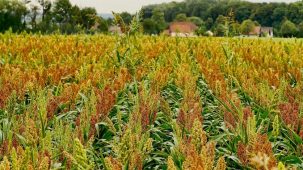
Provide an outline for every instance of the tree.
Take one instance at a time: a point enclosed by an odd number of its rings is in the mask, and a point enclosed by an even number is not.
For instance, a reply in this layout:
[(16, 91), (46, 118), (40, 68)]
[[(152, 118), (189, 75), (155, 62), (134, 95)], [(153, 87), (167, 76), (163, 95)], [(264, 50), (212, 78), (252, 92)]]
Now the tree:
[(56, 24), (57, 23), (52, 22), (54, 18), (54, 16), (51, 10), (52, 8), (52, 1), (50, 0), (37, 0), (38, 4), (40, 5), (39, 7), (39, 11), (43, 12), (41, 13), (42, 21), (37, 23), (36, 24), (36, 30), (38, 30), (45, 33), (50, 33), (57, 29), (58, 28)]
[(205, 27), (203, 20), (201, 18), (197, 17), (189, 17), (188, 20), (193, 23), (199, 27), (202, 25), (204, 25)]
[(16, 31), (20, 31), (25, 28), (22, 22), (22, 19), (27, 10), (24, 4), (17, 0), (1, 0), (0, 3), (0, 32), (3, 32), (9, 29), (11, 27), (14, 32)]
[(199, 35), (204, 35), (205, 34), (207, 30), (205, 24), (203, 24), (205, 23), (201, 24), (199, 28), (196, 30), (196, 34)]
[(26, 21), (26, 17), (30, 12), (30, 10), (26, 7), (30, 2), (31, 4), (31, 0), (20, 0), (22, 1), (19, 0), (19, 2), (21, 2), (25, 8), (25, 10), (23, 12), (22, 16), (23, 24), (23, 28), (21, 29), (26, 29), (26, 23), (27, 25)]
[(222, 24), (218, 24), (215, 29), (215, 35), (218, 36), (225, 36), (225, 34), (228, 28), (224, 25)]
[(252, 20), (248, 19), (249, 20), (244, 20), (241, 25), (240, 28), (242, 34), (249, 35), (250, 32), (253, 31), (254, 27), (255, 29), (255, 24)]
[(214, 23), (214, 20), (212, 18), (208, 18), (205, 22), (206, 29), (209, 30), (211, 29)]
[(295, 24), (292, 22), (288, 20), (286, 20), (282, 23), (281, 28), (281, 32), (282, 36), (286, 37), (290, 37), (295, 36), (298, 32), (298, 30)]
[(57, 0), (55, 3), (55, 8), (54, 6), (53, 12), (55, 16), (55, 20), (60, 24), (66, 24), (70, 22), (71, 16), (71, 12), (72, 6), (69, 0)]
[(181, 13), (177, 15), (175, 19), (175, 21), (182, 22), (187, 21), (187, 17), (186, 14), (182, 13)]
[(266, 4), (268, 5), (260, 6), (252, 13), (252, 14), (251, 18), (259, 23), (263, 26), (272, 26), (273, 22), (274, 22), (271, 16), (273, 16), (274, 11), (275, 7), (274, 4)]
[(81, 17), (83, 22), (83, 26), (88, 30), (96, 24), (97, 18), (96, 19), (97, 15), (97, 12), (95, 8), (88, 7), (81, 9)]
[(159, 33), (161, 33), (167, 26), (164, 16), (164, 12), (162, 12), (162, 11), (158, 9), (154, 9), (153, 14), (151, 19), (156, 23), (156, 31), (154, 32)]
[(108, 26), (113, 25), (113, 19), (112, 18), (108, 18), (107, 17), (106, 22)]
[(107, 32), (109, 27), (107, 26), (109, 26), (108, 22), (109, 21), (101, 17), (97, 17), (97, 19), (98, 27), (99, 31), (103, 32)]
[(249, 3), (248, 2), (242, 2), (246, 4), (241, 5), (236, 9), (235, 10), (235, 19), (240, 23), (242, 23), (244, 20), (249, 19), (250, 15), (251, 16), (253, 8), (252, 5), (248, 4), (245, 3)]
[(232, 10), (228, 13), (228, 15), (227, 16), (219, 15), (216, 20), (215, 24), (216, 28), (215, 26), (215, 32), (217, 36), (230, 36), (234, 35), (233, 32), (233, 25), (231, 25), (235, 23), (233, 14), (234, 14)]
[(303, 20), (298, 26), (298, 36), (302, 38), (303, 36)]
[(272, 17), (273, 21), (273, 26), (279, 26), (287, 14), (287, 8), (284, 6), (280, 6), (282, 7), (278, 7), (274, 9)]
[(30, 19), (31, 17), (31, 25), (33, 30), (35, 30), (37, 25), (36, 20), (39, 10), (39, 7), (37, 5), (33, 5), (29, 8), (31, 8)]
[(52, 4), (51, 3), (49, 0), (38, 0), (38, 3), (41, 5), (42, 9), (42, 22), (45, 21), (45, 15), (49, 14), (47, 13), (50, 12)]
[(224, 16), (223, 15), (219, 15), (216, 20), (216, 24), (219, 25), (220, 24), (224, 25), (225, 24), (225, 20), (226, 20)]
[(241, 24), (237, 23), (232, 23), (230, 26), (230, 35), (233, 36), (240, 35), (241, 32), (240, 27), (241, 29)]
[(198, 17), (202, 19), (208, 19), (206, 18), (207, 14), (207, 9), (211, 6), (211, 2), (210, 4), (207, 0), (200, 1), (202, 0), (187, 0), (186, 7), (186, 9), (188, 16), (193, 16)]
[(144, 33), (149, 34), (156, 34), (157, 32), (157, 28), (156, 24), (157, 25), (155, 21), (153, 19), (149, 18), (143, 20), (143, 24), (141, 25), (143, 25)]
[[(273, 26), (275, 30), (279, 28), (284, 18), (286, 17), (297, 25), (303, 21), (303, 1), (299, 1), (294, 3), (261, 3), (238, 1), (232, 1), (224, 0), (220, 1), (208, 0), (186, 0), (181, 2), (173, 2), (164, 4), (154, 5), (150, 5), (143, 8), (144, 19), (152, 17), (152, 11), (155, 9), (159, 9), (165, 14), (165, 18), (166, 22), (171, 22), (175, 20), (185, 21), (184, 13), (188, 18), (195, 17), (199, 17), (205, 21), (206, 27), (208, 29), (215, 29), (220, 24), (227, 26), (227, 24), (220, 21), (223, 17), (228, 17), (228, 11), (234, 11), (234, 23), (241, 23), (245, 20), (250, 19), (258, 22), (263, 26)], [(231, 35), (232, 29), (231, 31), (231, 26), (233, 23), (228, 24), (227, 35)], [(182, 19), (175, 19), (180, 18)]]
[(297, 1), (299, 2), (291, 3), (288, 5), (287, 15), (286, 17), (290, 20), (296, 24), (298, 24), (303, 21), (303, 2), (301, 1)]
[(126, 12), (121, 12), (123, 13), (119, 14), (123, 20), (125, 24), (129, 25), (131, 23), (132, 19), (132, 15), (130, 13)]
[(71, 21), (72, 25), (83, 25), (83, 23), (82, 12), (81, 14), (82, 10), (76, 5), (74, 5), (71, 9)]

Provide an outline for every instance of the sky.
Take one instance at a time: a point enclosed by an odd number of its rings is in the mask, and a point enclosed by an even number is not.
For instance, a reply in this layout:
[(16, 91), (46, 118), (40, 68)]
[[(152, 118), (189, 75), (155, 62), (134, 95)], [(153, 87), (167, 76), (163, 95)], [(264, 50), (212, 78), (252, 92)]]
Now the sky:
[[(166, 2), (171, 2), (172, 0), (69, 0), (74, 4), (76, 4), (81, 7), (95, 7), (98, 13), (111, 13), (111, 11), (117, 12), (121, 12), (126, 11), (131, 13), (135, 13), (136, 11), (140, 10), (141, 7), (145, 5), (161, 3)], [(297, 0), (251, 0), (249, 1), (258, 2), (293, 2)], [(183, 0), (173, 0), (178, 2)]]

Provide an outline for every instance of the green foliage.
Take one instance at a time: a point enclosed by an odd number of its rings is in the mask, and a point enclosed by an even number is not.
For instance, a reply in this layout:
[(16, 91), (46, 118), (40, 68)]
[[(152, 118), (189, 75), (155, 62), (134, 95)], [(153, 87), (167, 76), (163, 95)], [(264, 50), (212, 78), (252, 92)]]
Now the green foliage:
[(55, 19), (60, 25), (67, 24), (70, 20), (72, 6), (69, 0), (58, 0), (56, 1), (55, 2), (53, 12), (55, 14), (54, 17)]
[[(292, 3), (260, 3), (244, 1), (232, 1), (226, 0), (220, 1), (202, 0), (185, 0), (187, 1), (176, 3), (178, 2), (173, 2), (156, 5), (151, 5), (143, 7), (143, 20), (151, 17), (151, 11), (157, 9), (161, 9), (165, 14), (165, 21), (168, 23), (172, 22), (176, 19), (178, 15), (182, 16), (180, 20), (185, 21), (184, 13), (189, 18), (193, 17), (197, 17), (204, 21), (205, 21), (207, 30), (215, 27), (220, 24), (224, 24), (224, 22), (214, 22), (220, 20), (224, 17), (228, 17), (230, 11), (234, 11), (234, 16), (235, 23), (241, 23), (246, 20), (250, 19), (258, 22), (260, 26), (269, 27), (273, 27), (278, 30), (286, 17), (297, 25), (303, 21), (302, 16), (302, 11), (303, 3), (300, 1)], [(234, 35), (238, 35), (239, 31), (238, 33), (232, 32), (227, 36)], [(275, 37), (279, 35), (275, 33)]]
[(144, 20), (142, 24), (144, 29), (144, 32), (147, 34), (154, 34), (158, 33), (156, 31), (157, 27), (156, 29), (156, 22), (152, 19), (148, 18)]
[[(246, 20), (252, 20), (264, 27), (274, 27), (275, 36), (280, 36), (289, 37), (294, 36), (303, 37), (300, 24), (303, 22), (303, 16), (302, 12), (303, 4), (301, 1), (290, 3), (261, 3), (236, 1), (222, 0), (224, 1), (198, 0), (189, 0), (182, 2), (173, 2), (154, 5), (149, 5), (142, 8), (142, 22), (146, 34), (160, 34), (167, 28), (168, 24), (174, 21), (190, 21), (194, 23), (199, 27), (205, 25), (206, 29), (217, 33), (218, 36), (232, 36), (239, 35), (241, 31), (237, 23), (242, 23)], [(20, 32), (24, 31), (38, 33), (54, 33), (58, 32), (66, 34), (88, 33), (92, 34), (100, 32), (107, 33), (108, 27), (112, 25), (110, 19), (107, 20), (97, 15), (96, 9), (93, 7), (80, 8), (76, 5), (72, 5), (69, 0), (58, 0), (54, 1), (46, 0), (39, 0), (33, 5), (29, 5), (30, 1), (6, 0), (0, 0), (0, 32), (4, 32), (10, 28), (15, 32)], [(130, 25), (134, 15), (127, 12), (122, 12), (120, 14), (126, 25)], [(283, 34), (281, 28), (284, 24), (285, 19), (287, 19), (295, 24), (298, 30), (294, 29), (293, 25), (286, 24), (289, 29), (290, 27), (292, 32), (287, 32), (287, 29), (284, 29)], [(231, 11), (235, 11), (232, 16), (230, 15)]]
[(87, 8), (83, 8), (81, 11), (81, 17), (83, 22), (83, 26), (87, 29), (88, 29), (88, 30), (92, 28), (96, 22), (97, 14), (97, 13), (96, 9), (89, 7), (85, 7)]
[[(114, 18), (114, 25), (118, 26), (121, 30), (122, 33), (127, 35), (127, 36), (140, 34), (140, 33), (144, 32), (142, 31), (141, 18), (141, 13), (136, 13), (133, 17), (130, 23), (131, 24), (126, 24), (123, 19), (121, 15), (113, 12)], [(126, 40), (128, 40), (127, 37)]]
[(50, 0), (38, 0), (38, 2), (40, 5), (42, 9), (42, 22), (46, 21), (45, 20), (45, 16), (49, 14), (50, 10), (51, 10), (52, 4)]
[(255, 26), (255, 24), (252, 20), (248, 19), (248, 20), (243, 21), (240, 27), (241, 32), (246, 35), (249, 35), (250, 32), (254, 30)]
[(197, 26), (199, 27), (204, 26), (205, 28), (205, 23), (204, 22), (201, 18), (197, 17), (189, 17), (188, 20), (189, 21), (193, 23)]
[(303, 36), (303, 20), (298, 26), (298, 36), (302, 38)]
[(187, 14), (181, 13), (177, 15), (176, 16), (175, 21), (182, 22), (184, 22), (188, 20), (186, 15)]
[(196, 34), (199, 35), (205, 35), (205, 34), (207, 30), (205, 25), (201, 25), (196, 31)]
[(215, 29), (215, 35), (218, 36), (224, 36), (226, 32), (228, 29), (225, 25), (221, 24), (218, 24)]
[(295, 24), (292, 22), (288, 20), (286, 20), (282, 23), (281, 28), (281, 34), (285, 37), (291, 37), (296, 36), (296, 35), (298, 32), (298, 30)]
[(156, 23), (155, 27), (156, 29), (156, 33), (158, 33), (158, 34), (162, 32), (167, 26), (164, 16), (164, 12), (162, 12), (162, 11), (158, 9), (154, 9), (152, 12), (152, 16), (151, 18), (154, 23)]
[(3, 32), (9, 29), (10, 28), (15, 32), (23, 30), (25, 28), (23, 23), (24, 15), (26, 12), (26, 8), (24, 4), (17, 0), (0, 0), (0, 32)]
[(120, 13), (120, 15), (121, 17), (125, 23), (126, 25), (127, 23), (127, 25), (131, 23), (132, 19), (133, 18), (131, 14), (127, 12), (124, 12)]

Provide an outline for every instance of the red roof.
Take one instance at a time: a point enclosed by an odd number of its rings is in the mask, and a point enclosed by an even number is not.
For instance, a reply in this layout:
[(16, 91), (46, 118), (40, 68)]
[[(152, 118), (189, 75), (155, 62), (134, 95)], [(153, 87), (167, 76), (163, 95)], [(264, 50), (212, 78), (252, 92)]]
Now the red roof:
[(169, 31), (170, 33), (172, 32), (187, 33), (191, 33), (193, 32), (198, 28), (194, 23), (190, 22), (175, 22), (171, 23), (169, 27)]

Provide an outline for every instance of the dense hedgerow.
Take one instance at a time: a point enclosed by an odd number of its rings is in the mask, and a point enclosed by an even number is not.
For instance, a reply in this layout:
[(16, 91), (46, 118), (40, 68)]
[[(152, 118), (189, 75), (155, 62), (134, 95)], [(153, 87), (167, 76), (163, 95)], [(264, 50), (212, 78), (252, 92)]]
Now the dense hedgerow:
[(199, 38), (173, 38), (169, 37), (82, 35), (67, 36), (63, 35), (16, 35), (7, 33), (0, 36), (0, 169), (162, 169), (217, 169), (272, 169), (303, 168), (303, 132), (302, 95), (303, 41), (296, 39), (283, 40), (277, 39)]

